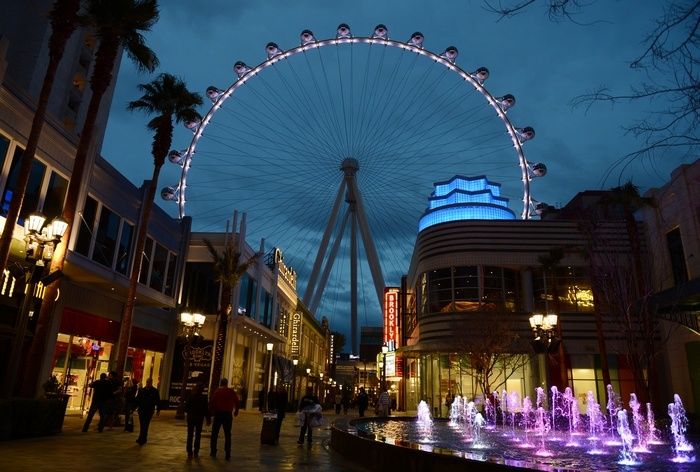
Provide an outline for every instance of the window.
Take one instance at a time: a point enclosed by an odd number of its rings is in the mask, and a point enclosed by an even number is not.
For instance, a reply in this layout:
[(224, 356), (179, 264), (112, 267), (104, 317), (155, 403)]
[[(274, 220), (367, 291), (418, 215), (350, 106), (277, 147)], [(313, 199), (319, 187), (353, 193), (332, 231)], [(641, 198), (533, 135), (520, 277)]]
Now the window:
[(99, 223), (95, 239), (95, 243), (92, 256), (93, 260), (101, 264), (111, 268), (114, 258), (117, 242), (120, 221), (120, 217), (107, 208), (103, 206), (101, 212)]
[(133, 225), (125, 221), (122, 223), (122, 229), (115, 267), (115, 270), (120, 273), (126, 275), (127, 273), (129, 262), (129, 257), (131, 250), (133, 231)]
[(141, 261), (139, 279), (139, 283), (146, 285), (148, 280), (150, 267), (150, 263), (152, 259), (152, 255), (154, 243), (153, 239), (147, 236), (145, 243), (143, 252), (141, 256)]
[(79, 232), (75, 247), (76, 252), (85, 256), (89, 256), (90, 248), (95, 220), (98, 205), (96, 200), (88, 196), (87, 198), (82, 212), (79, 216)]
[(166, 272), (166, 266), (168, 259), (168, 252), (166, 248), (159, 244), (156, 244), (152, 266), (149, 287), (162, 293), (164, 284)]
[(679, 228), (678, 227), (666, 234), (667, 246), (669, 253), (674, 282), (675, 285), (679, 285), (688, 281), (688, 276), (684, 252), (683, 244)]
[(177, 269), (177, 257), (174, 253), (170, 253), (169, 257), (165, 287), (164, 291), (165, 295), (172, 296), (173, 294), (176, 269)]
[(432, 271), (428, 273), (429, 307), (429, 312), (444, 312), (453, 311), (452, 298), (451, 268), (445, 268)]
[(6, 159), (9, 146), (10, 142), (8, 139), (1, 135), (0, 136), (0, 171), (4, 166), (4, 164)]
[[(25, 193), (21, 211), (17, 223), (22, 225), (25, 217), (29, 214), (37, 210), (39, 201), (42, 184), (46, 168), (44, 164), (35, 159), (32, 163), (30, 174)], [(12, 198), (15, 192), (20, 170), (20, 163), (23, 152), (22, 148), (16, 147), (9, 172), (7, 182), (3, 194), (0, 215), (5, 216), (8, 214)]]
[(68, 181), (55, 172), (51, 172), (47, 192), (44, 201), (43, 212), (47, 219), (47, 221), (51, 221), (54, 218), (61, 215), (66, 194), (67, 193)]

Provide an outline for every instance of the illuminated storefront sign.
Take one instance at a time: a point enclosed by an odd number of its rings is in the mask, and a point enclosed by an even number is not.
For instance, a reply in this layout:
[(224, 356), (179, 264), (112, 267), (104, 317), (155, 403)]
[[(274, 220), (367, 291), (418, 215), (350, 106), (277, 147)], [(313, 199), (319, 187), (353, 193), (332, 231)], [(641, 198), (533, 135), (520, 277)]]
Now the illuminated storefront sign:
[(300, 312), (295, 312), (292, 316), (291, 341), (291, 354), (292, 358), (298, 358), (300, 354), (300, 346), (302, 326), (302, 316)]
[(399, 289), (394, 287), (386, 287), (384, 295), (384, 324), (383, 341), (387, 346), (391, 345), (394, 349), (399, 346), (398, 313), (398, 297)]

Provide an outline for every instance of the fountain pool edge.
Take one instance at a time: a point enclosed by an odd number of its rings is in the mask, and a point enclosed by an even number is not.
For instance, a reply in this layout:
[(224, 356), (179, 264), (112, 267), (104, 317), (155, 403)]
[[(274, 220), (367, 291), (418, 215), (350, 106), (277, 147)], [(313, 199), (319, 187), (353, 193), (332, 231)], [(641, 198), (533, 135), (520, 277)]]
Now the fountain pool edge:
[(368, 435), (360, 434), (354, 425), (358, 423), (369, 421), (375, 422), (387, 420), (396, 421), (416, 421), (415, 417), (392, 417), (386, 418), (369, 417), (361, 419), (338, 419), (331, 425), (331, 440), (330, 445), (333, 450), (351, 461), (370, 470), (386, 472), (388, 470), (394, 470), (422, 472), (427, 471), (444, 471), (456, 467), (464, 468), (468, 464), (483, 472), (541, 470), (536, 463), (521, 467), (494, 462), (470, 459), (465, 457), (458, 452), (448, 449), (434, 448), (432, 452), (420, 449), (420, 445), (406, 441), (394, 440)]

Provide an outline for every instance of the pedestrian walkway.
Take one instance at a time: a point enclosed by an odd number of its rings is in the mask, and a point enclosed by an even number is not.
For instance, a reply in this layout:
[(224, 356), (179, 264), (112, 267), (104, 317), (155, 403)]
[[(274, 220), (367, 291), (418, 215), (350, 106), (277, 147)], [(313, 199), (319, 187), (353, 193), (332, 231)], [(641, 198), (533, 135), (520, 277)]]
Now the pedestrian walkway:
[(26, 471), (75, 472), (80, 470), (169, 472), (174, 471), (299, 471), (366, 472), (366, 470), (347, 461), (329, 448), (330, 425), (336, 416), (329, 411), (324, 413), (325, 426), (314, 430), (314, 442), (311, 447), (297, 444), (299, 429), (294, 426), (295, 414), (288, 414), (282, 426), (279, 445), (260, 445), (261, 415), (257, 412), (241, 411), (234, 420), (232, 435), (232, 459), (227, 462), (223, 457), (223, 432), (219, 436), (219, 458), (209, 458), (210, 428), (205, 426), (199, 458), (188, 460), (185, 449), (186, 421), (174, 419), (174, 411), (165, 411), (154, 417), (150, 427), (148, 443), (140, 447), (135, 441), (138, 435), (138, 419), (134, 433), (124, 432), (122, 427), (98, 433), (96, 419), (88, 433), (81, 432), (82, 418), (67, 416), (62, 433), (52, 436), (0, 442), (0, 469), (4, 472)]

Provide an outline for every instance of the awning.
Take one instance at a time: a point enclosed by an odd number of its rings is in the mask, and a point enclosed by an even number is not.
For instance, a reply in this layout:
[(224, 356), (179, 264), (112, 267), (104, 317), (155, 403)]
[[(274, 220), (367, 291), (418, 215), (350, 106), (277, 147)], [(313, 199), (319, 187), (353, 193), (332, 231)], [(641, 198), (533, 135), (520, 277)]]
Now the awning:
[(452, 345), (448, 342), (442, 341), (424, 341), (414, 344), (400, 347), (396, 349), (396, 353), (400, 355), (404, 355), (408, 357), (417, 357), (423, 354), (442, 352), (443, 353), (456, 352), (460, 350), (457, 346)]
[(279, 343), (283, 344), (286, 343), (286, 338), (277, 332), (262, 325), (247, 316), (241, 315), (236, 315), (231, 319), (235, 326), (244, 330), (247, 334), (256, 336), (261, 338), (266, 342)]

